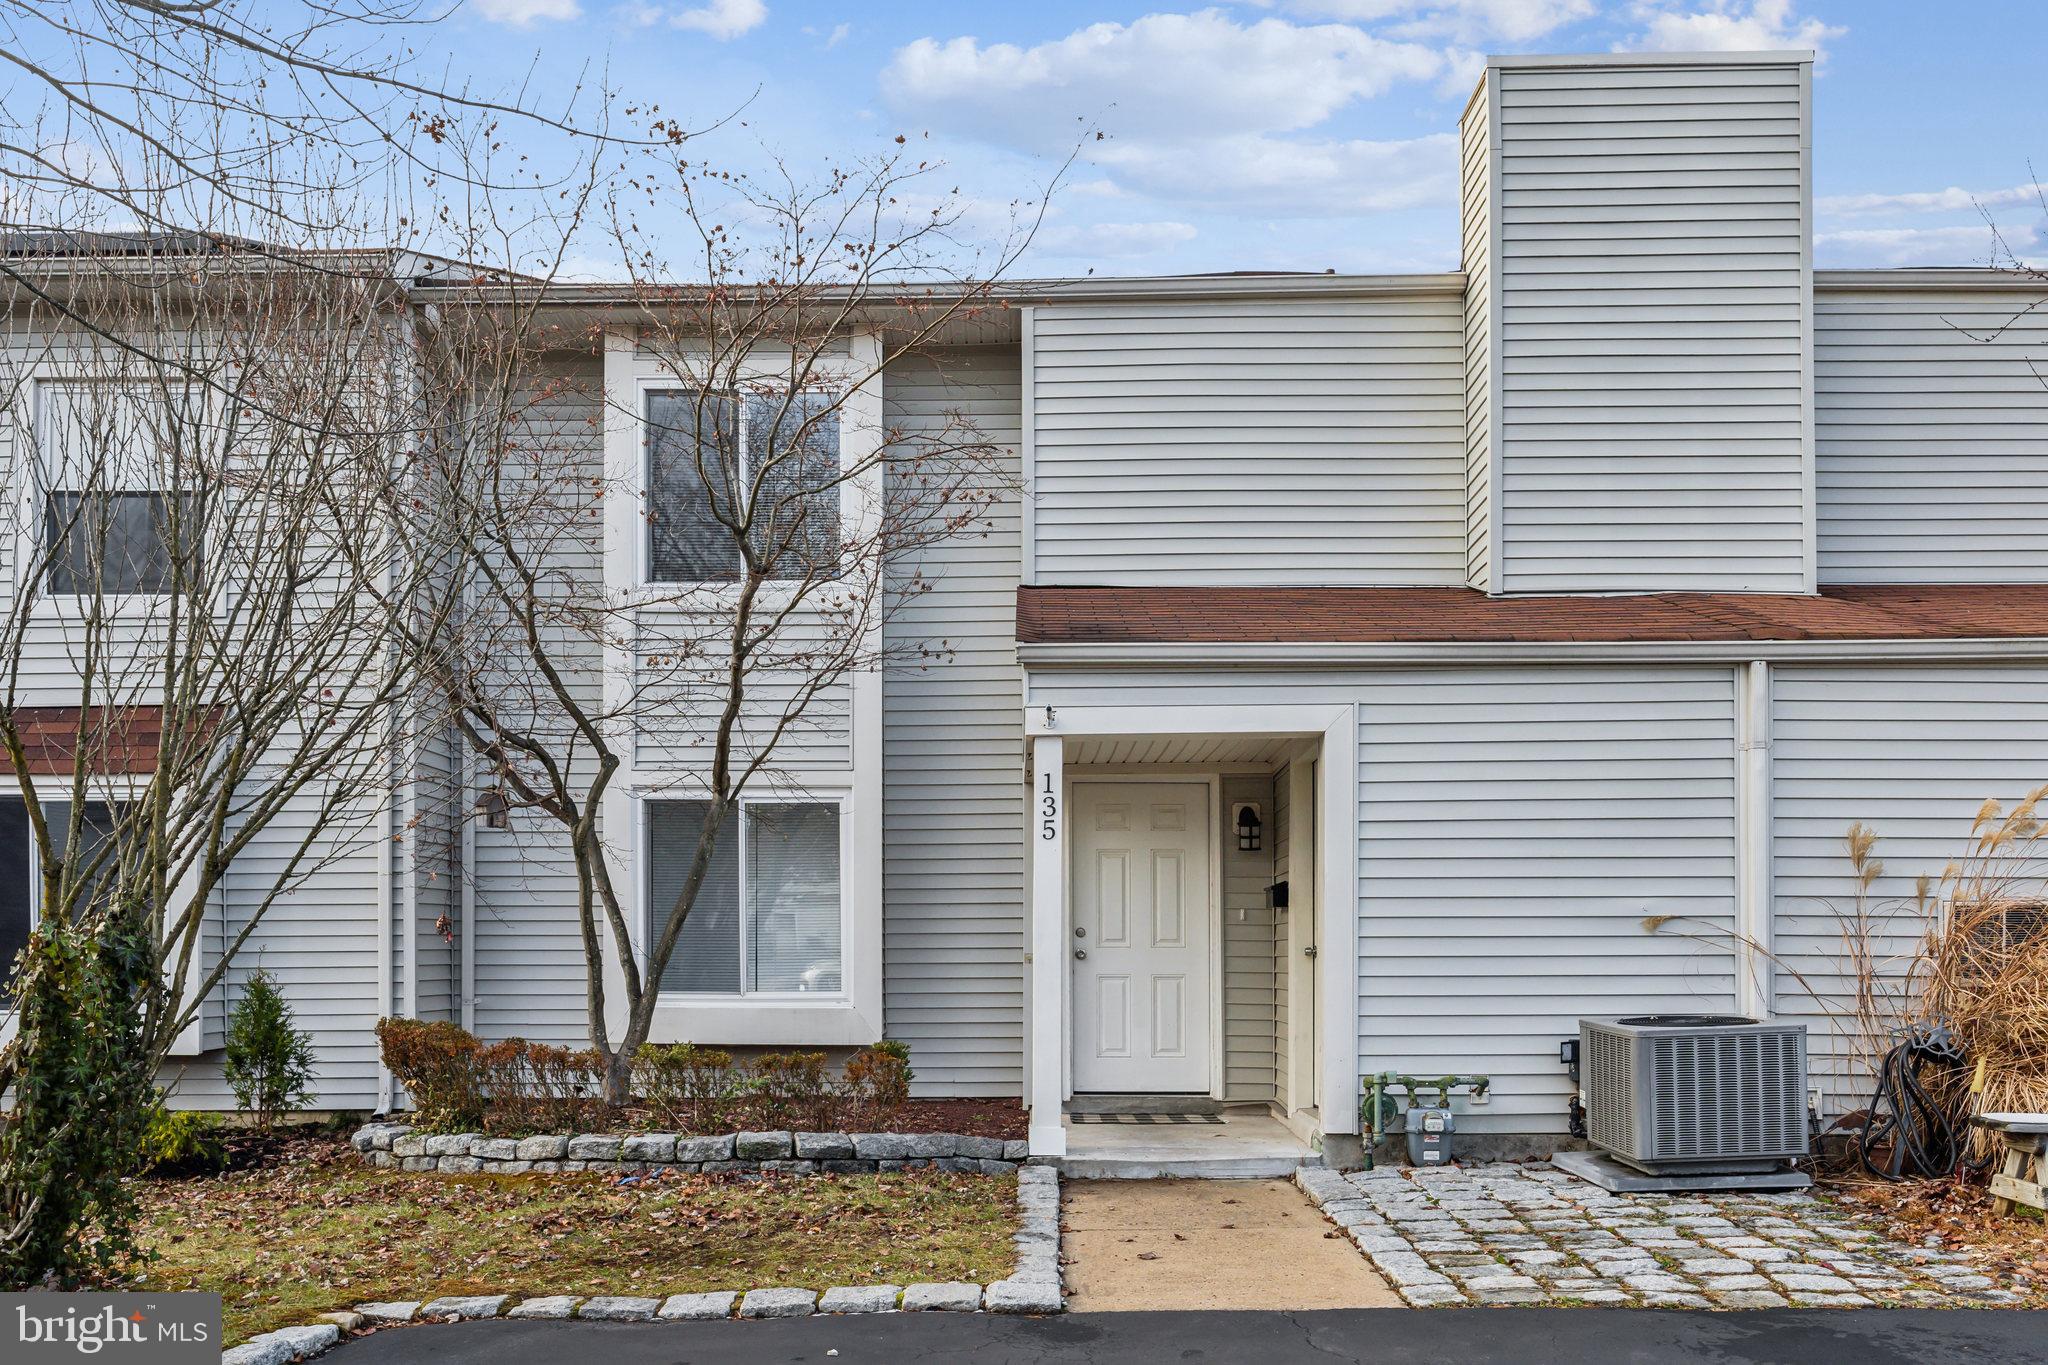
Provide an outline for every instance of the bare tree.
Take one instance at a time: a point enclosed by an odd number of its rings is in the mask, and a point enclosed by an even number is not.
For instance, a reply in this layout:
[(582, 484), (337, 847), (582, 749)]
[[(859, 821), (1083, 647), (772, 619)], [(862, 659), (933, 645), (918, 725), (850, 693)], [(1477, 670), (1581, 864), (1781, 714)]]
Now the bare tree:
[[(22, 517), (0, 636), (0, 735), (37, 838), (44, 904), (85, 906), (106, 895), (147, 904), (161, 992), (150, 999), (149, 1052), (160, 1058), (274, 902), (334, 853), (335, 830), (355, 825), (390, 792), (407, 734), (405, 655), (385, 645), (386, 600), (402, 597), (431, 612), (421, 567), (404, 559), (388, 523), (387, 487), (411, 459), (407, 441), (435, 399), (420, 377), (397, 292), (363, 288), (361, 266), (331, 276), (229, 251), (168, 260), (70, 256), (50, 263), (72, 293), (91, 292), (99, 330), (81, 334), (30, 308), (9, 315), (16, 337), (0, 399), (13, 434)], [(232, 926), (202, 955), (201, 930), (231, 862), (261, 841), (267, 849), (263, 873), (238, 882)], [(301, 807), (280, 843), (279, 817)]]
[[(0, 356), (0, 423), (12, 438), (13, 521), (2, 548), (8, 588), (0, 605), (0, 747), (32, 852), (43, 941), (70, 936), (99, 953), (124, 953), (138, 1014), (118, 1048), (139, 1077), (151, 1078), (273, 908), (321, 868), (380, 839), (376, 817), (405, 768), (409, 654), (388, 644), (389, 599), (432, 605), (389, 527), (388, 489), (409, 458), (406, 435), (428, 419), (401, 301), (366, 260), (350, 258), (329, 272), (217, 247), (211, 238), (109, 242), (61, 233), (11, 239), (12, 266), (38, 287), (0, 293), (9, 335)], [(0, 1264), (32, 1227), (44, 1190), (24, 1185), (20, 1163), (0, 1161)], [(38, 1034), (26, 1019), (0, 1052), (0, 1091), (14, 1087), (38, 1065)], [(13, 991), (33, 998), (41, 955), (30, 947)], [(125, 1122), (83, 1107), (71, 1122)]]
[[(438, 637), (413, 640), (456, 728), (487, 774), (487, 815), (532, 812), (574, 863), (590, 1043), (604, 1060), (609, 1097), (625, 1098), (633, 1054), (648, 1039), (657, 1000), (744, 792), (765, 784), (797, 801), (803, 789), (779, 762), (800, 737), (842, 724), (849, 680), (934, 644), (893, 639), (882, 629), (890, 613), (930, 585), (893, 569), (939, 541), (982, 533), (1007, 480), (996, 444), (965, 414), (913, 433), (887, 426), (879, 396), (884, 375), (1004, 307), (999, 283), (1036, 225), (1031, 208), (979, 272), (959, 274), (961, 212), (948, 201), (912, 209), (933, 169), (900, 152), (813, 185), (745, 180), (672, 161), (628, 181), (642, 201), (605, 205), (630, 283), (585, 298), (612, 316), (611, 336), (562, 331), (547, 291), (512, 283), (450, 296), (437, 306), (439, 352), (470, 388), (472, 411), (436, 460), (430, 557), (451, 558), (467, 604)], [(683, 872), (660, 883), (645, 925), (633, 922), (639, 897), (616, 882), (622, 834), (606, 818), (634, 744), (665, 747), (670, 761), (639, 767), (640, 796), (684, 802), (675, 832), (690, 850)], [(681, 222), (695, 252), (683, 287), (633, 224), (655, 217)], [(628, 338), (650, 383), (608, 392), (592, 373), (595, 354)], [(605, 430), (560, 421), (577, 392)], [(837, 990), (837, 962), (825, 953), (810, 985)], [(609, 520), (610, 564), (638, 566), (624, 579), (604, 580)], [(608, 988), (624, 996), (611, 1020)]]

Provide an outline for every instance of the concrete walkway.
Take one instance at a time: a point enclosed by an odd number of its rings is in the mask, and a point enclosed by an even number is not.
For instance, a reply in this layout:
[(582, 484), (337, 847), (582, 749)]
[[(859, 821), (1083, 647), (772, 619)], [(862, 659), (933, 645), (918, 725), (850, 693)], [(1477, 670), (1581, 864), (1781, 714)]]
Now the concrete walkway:
[(1065, 1181), (1063, 1188), (1063, 1239), (1070, 1312), (1150, 1310), (1305, 1309), (1403, 1307), (1401, 1299), (1314, 1208), (1293, 1182), (1272, 1180)]
[(320, 1358), (321, 1365), (672, 1365), (780, 1365), (959, 1365), (1221, 1365), (1243, 1361), (1266, 1365), (1635, 1365), (1835, 1365), (2001, 1365), (2041, 1359), (2048, 1329), (2039, 1315), (2022, 1311), (1860, 1310), (1768, 1310), (1736, 1313), (1508, 1308), (1439, 1310), (1409, 1314), (1351, 1311), (1312, 1313), (1102, 1313), (1038, 1319), (985, 1314), (926, 1313), (665, 1324), (488, 1321), (377, 1332)]

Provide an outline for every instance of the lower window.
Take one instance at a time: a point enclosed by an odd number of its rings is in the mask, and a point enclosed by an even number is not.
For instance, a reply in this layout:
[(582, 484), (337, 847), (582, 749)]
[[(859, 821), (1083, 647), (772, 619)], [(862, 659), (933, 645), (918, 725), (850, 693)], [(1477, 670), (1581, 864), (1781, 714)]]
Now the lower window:
[[(17, 960), (40, 913), (42, 895), (40, 869), (25, 801), (18, 797), (0, 798), (0, 995), (10, 991)], [(112, 811), (101, 802), (86, 803), (83, 824), (89, 858), (112, 827)], [(71, 807), (65, 802), (44, 802), (42, 812), (60, 852), (68, 840)]]
[[(728, 995), (842, 992), (842, 923), (840, 809), (835, 803), (746, 803), (718, 832), (709, 869), (658, 986), (663, 992)], [(657, 936), (672, 919), (704, 826), (707, 802), (658, 800), (648, 802), (646, 886), (650, 932)]]

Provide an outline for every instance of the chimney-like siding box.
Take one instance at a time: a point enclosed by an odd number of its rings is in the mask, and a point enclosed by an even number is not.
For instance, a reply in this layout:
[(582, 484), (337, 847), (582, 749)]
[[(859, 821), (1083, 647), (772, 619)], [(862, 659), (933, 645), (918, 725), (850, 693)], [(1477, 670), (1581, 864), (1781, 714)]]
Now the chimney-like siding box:
[(1462, 247), (1467, 278), (1469, 568), (1473, 585), (1498, 593), (1704, 590), (1801, 593), (1815, 590), (1810, 121), (1811, 53), (1495, 57), (1463, 118)]

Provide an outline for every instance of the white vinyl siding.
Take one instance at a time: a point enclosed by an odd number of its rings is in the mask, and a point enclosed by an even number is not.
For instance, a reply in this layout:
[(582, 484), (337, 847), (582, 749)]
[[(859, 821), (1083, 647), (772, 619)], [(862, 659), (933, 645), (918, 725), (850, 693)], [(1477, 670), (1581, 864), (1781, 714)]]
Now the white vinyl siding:
[(1499, 256), (1487, 272), (1491, 322), (1499, 329), (1498, 426), (1490, 431), (1499, 532), (1492, 569), (1498, 590), (1511, 593), (1656, 590), (1806, 592), (1810, 458), (1811, 277), (1806, 230), (1809, 171), (1805, 122), (1807, 67), (1792, 60), (1751, 65), (1646, 59), (1642, 65), (1496, 67), (1487, 74), (1499, 124)]
[(1057, 304), (1036, 309), (1032, 352), (1035, 569), (1037, 584), (1463, 584), (1466, 576), (1463, 317), (1457, 294), (1440, 291), (1412, 296), (1126, 304)]
[[(473, 816), (472, 875), (475, 885), (475, 1028), (487, 1040), (516, 1036), (557, 1045), (588, 1045), (582, 944), (577, 921), (575, 866), (557, 822), (539, 813), (515, 808), (503, 830)], [(560, 468), (564, 487), (591, 487), (601, 478), (602, 372), (598, 359), (585, 355), (549, 356), (550, 370), (523, 416), (518, 436), (520, 448)], [(588, 704), (598, 703), (603, 680), (596, 644), (567, 632), (553, 647)], [(562, 571), (602, 581), (602, 549), (596, 524), (582, 543), (552, 537)], [(495, 776), (478, 763), (472, 774), (478, 790), (494, 785)]]
[[(1734, 1007), (1732, 920), (1735, 892), (1735, 676), (1730, 667), (1645, 665), (1358, 670), (1034, 672), (1028, 705), (1256, 705), (1284, 693), (1289, 704), (1357, 703), (1360, 720), (1358, 856), (1361, 1071), (1484, 1072), (1496, 1080), (1495, 1101), (1460, 1118), (1470, 1132), (1563, 1132), (1570, 1086), (1556, 1051), (1582, 1016)], [(1653, 935), (1641, 923), (1656, 914), (1696, 917)], [(1355, 1103), (1355, 1096), (1325, 1096), (1325, 1103)]]
[[(1216, 836), (1221, 839), (1222, 897), (1224, 1099), (1232, 1101), (1265, 1101), (1276, 1095), (1273, 918), (1268, 891), (1273, 879), (1274, 811), (1272, 778), (1263, 774), (1224, 775)], [(1240, 851), (1232, 817), (1233, 805), (1248, 801), (1258, 806), (1263, 827), (1259, 851)]]
[[(1300, 910), (1276, 910), (1272, 912), (1272, 947), (1274, 994), (1274, 1018), (1273, 1049), (1276, 1098), (1284, 1096), (1291, 1044), (1288, 930), (1289, 917)], [(1273, 778), (1274, 798), (1272, 812), (1273, 879), (1276, 884), (1289, 882), (1292, 868), (1293, 834), (1289, 768), (1283, 767)], [(1303, 880), (1314, 874), (1306, 868), (1303, 873)]]
[(1643, 668), (1420, 673), (1387, 680), (1370, 691), (1360, 720), (1360, 1067), (1428, 1075), (1478, 1070), (1491, 1076), (1497, 1096), (1478, 1123), (1518, 1131), (1555, 1131), (1561, 1126), (1570, 1084), (1558, 1063), (1558, 1039), (1575, 1035), (1579, 1017), (1674, 1009), (1726, 1011), (1733, 1005), (1732, 958), (1728, 946), (1643, 930), (1647, 915), (1688, 916), (1681, 931), (1709, 936), (1730, 929), (1735, 880), (1734, 683), (1729, 671)]
[[(992, 510), (989, 535), (956, 537), (894, 567), (900, 584), (915, 570), (930, 580), (929, 591), (898, 597), (884, 628), (893, 661), (882, 682), (884, 769), (884, 1011), (887, 1034), (910, 1044), (919, 1095), (1018, 1095), (1023, 1082), (1023, 751), (1020, 671), (1016, 662), (1014, 612), (1020, 548), (1018, 499), (1007, 492)], [(885, 376), (886, 422), (908, 434), (957, 440), (950, 413), (972, 418), (986, 438), (1001, 445), (1012, 474), (1021, 425), (1019, 355), (1015, 346), (943, 352), (901, 364)]]
[(1484, 77), (1462, 117), (1460, 132), (1460, 223), (1461, 267), (1466, 275), (1464, 321), (1466, 449), (1467, 458), (1466, 503), (1467, 583), (1488, 592), (1493, 588), (1492, 504), (1493, 460), (1491, 421), (1495, 394), (1491, 366), (1495, 332), (1492, 304), (1492, 220), (1498, 198), (1489, 159), (1491, 105)]
[(1874, 829), (1884, 874), (1871, 890), (1882, 975), (1895, 984), (1909, 966), (1924, 924), (1911, 905), (1917, 875), (1939, 879), (1946, 864), (1966, 850), (1973, 820), (1986, 798), (1997, 798), (2008, 808), (2048, 778), (2048, 666), (1858, 665), (1779, 667), (1773, 678), (1773, 832), (1775, 1004), (1779, 1016), (1807, 1021), (1813, 1071), (1829, 1114), (1860, 1108), (1869, 1100), (1869, 1078), (1847, 1073), (1848, 1035), (1828, 1017), (1853, 995), (1853, 981), (1844, 969), (1841, 920), (1855, 901), (1844, 835), (1858, 821)]
[(1822, 274), (1816, 296), (1816, 403), (1820, 577), (1826, 583), (2040, 582), (2048, 580), (2048, 315), (2039, 310), (2048, 288), (2035, 293), (1926, 289), (1829, 288)]

